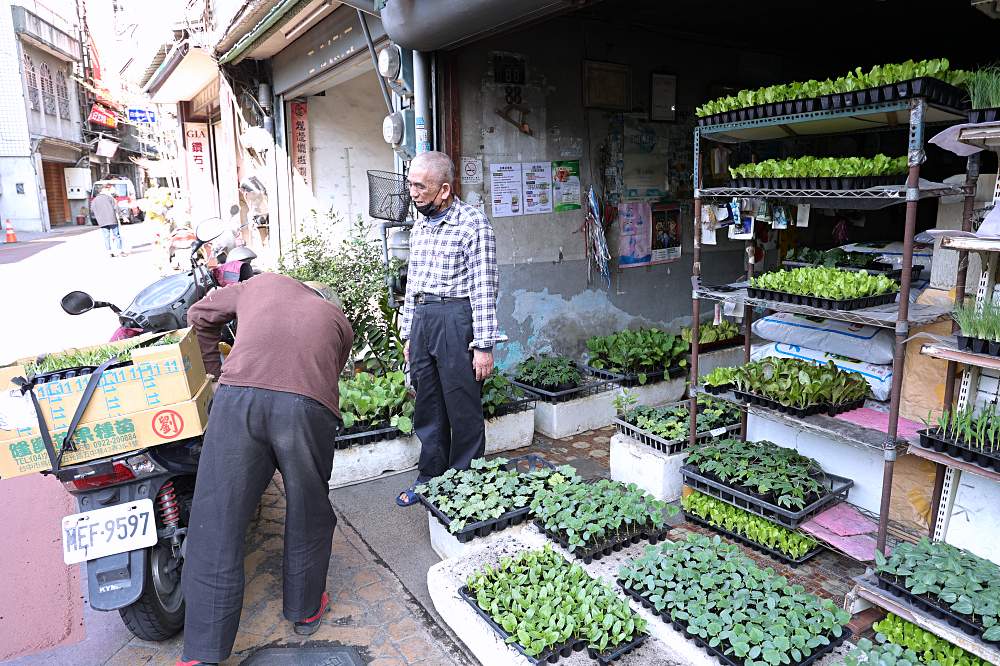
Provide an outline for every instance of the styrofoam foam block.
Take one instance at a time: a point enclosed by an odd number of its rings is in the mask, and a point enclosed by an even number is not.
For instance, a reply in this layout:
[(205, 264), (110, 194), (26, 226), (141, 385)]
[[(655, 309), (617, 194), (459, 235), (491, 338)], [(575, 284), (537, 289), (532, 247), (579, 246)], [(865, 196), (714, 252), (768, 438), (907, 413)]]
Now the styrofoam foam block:
[(329, 485), (331, 489), (347, 485), (413, 469), (417, 465), (420, 451), (420, 441), (414, 436), (407, 436), (351, 447), (336, 451)]
[(610, 440), (610, 474), (612, 479), (626, 483), (634, 483), (654, 497), (664, 501), (673, 501), (680, 498), (683, 484), (680, 471), (686, 457), (686, 451), (672, 455), (665, 454), (637, 441), (628, 435), (617, 433)]
[(1000, 565), (1000, 544), (996, 538), (984, 538), (984, 535), (997, 534), (1000, 529), (1000, 485), (995, 481), (973, 473), (961, 472), (954, 498), (954, 503), (946, 537), (947, 543), (967, 550)]
[(535, 424), (534, 409), (528, 410), (491, 419), (486, 420), (486, 453), (488, 454), (512, 450), (530, 446), (533, 440)]
[(428, 511), (428, 515), (430, 539), (432, 548), (442, 560), (460, 556), (472, 548), (497, 540), (505, 535), (518, 534), (528, 523), (527, 521), (518, 525), (512, 526), (484, 537), (478, 537), (466, 543), (459, 542), (457, 538)]
[(699, 354), (698, 372), (700, 377), (719, 367), (732, 367), (744, 364), (744, 351), (742, 345), (740, 346)]
[(627, 390), (636, 397), (639, 405), (656, 406), (680, 400), (686, 392), (687, 375), (681, 377), (639, 386), (618, 389), (612, 393), (620, 393)]
[(558, 403), (537, 402), (535, 410), (535, 431), (554, 439), (562, 439), (586, 431), (605, 427), (611, 423), (616, 413), (614, 402), (616, 393), (611, 390), (598, 393)]

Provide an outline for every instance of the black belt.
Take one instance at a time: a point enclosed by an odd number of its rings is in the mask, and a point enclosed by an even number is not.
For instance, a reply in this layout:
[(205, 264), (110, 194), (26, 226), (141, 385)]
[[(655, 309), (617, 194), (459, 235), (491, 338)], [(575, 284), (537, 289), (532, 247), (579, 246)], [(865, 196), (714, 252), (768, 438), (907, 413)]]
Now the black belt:
[(416, 304), (440, 303), (458, 301), (469, 301), (469, 297), (456, 297), (442, 296), (434, 294), (417, 293), (414, 298)]

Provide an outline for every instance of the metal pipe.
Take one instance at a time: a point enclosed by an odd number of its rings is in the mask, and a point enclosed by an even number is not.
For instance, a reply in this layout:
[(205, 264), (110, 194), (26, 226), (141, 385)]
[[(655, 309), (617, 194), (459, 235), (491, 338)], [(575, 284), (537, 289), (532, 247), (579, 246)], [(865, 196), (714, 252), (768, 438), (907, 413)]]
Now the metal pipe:
[(415, 135), (416, 140), (415, 151), (418, 154), (431, 151), (431, 131), (429, 125), (431, 121), (431, 114), (430, 71), (429, 56), (427, 52), (413, 51), (414, 104), (414, 113)]
[[(744, 307), (744, 365), (749, 363), (751, 359), (751, 343), (752, 335), (753, 309), (748, 303)], [(748, 283), (752, 280), (754, 273), (754, 261), (755, 255), (753, 239), (746, 241), (745, 247), (747, 266), (746, 274)], [(741, 427), (740, 431), (742, 439), (746, 440), (748, 431), (748, 423), (749, 407), (741, 413)]]
[(379, 74), (378, 58), (364, 12), (359, 9), (357, 13), (373, 64), (385, 104), (387, 108), (387, 111), (390, 115), (394, 111), (392, 103), (384, 77)]
[(690, 395), (689, 414), (690, 418), (689, 429), (689, 447), (694, 448), (697, 436), (697, 393), (695, 389), (698, 385), (698, 373), (700, 346), (699, 326), (700, 322), (700, 301), (697, 291), (700, 281), (700, 263), (701, 257), (700, 224), (702, 204), (700, 196), (696, 194), (693, 207), (694, 229), (694, 236), (692, 278), (692, 320), (691, 325), (690, 380), (689, 387)]

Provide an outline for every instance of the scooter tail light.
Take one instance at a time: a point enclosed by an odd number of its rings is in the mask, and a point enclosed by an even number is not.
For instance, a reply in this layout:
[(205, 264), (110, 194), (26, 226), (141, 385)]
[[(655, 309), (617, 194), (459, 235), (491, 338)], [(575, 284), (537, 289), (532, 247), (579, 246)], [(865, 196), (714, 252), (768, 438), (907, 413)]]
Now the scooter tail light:
[(86, 476), (68, 481), (64, 482), (64, 486), (70, 491), (80, 491), (93, 490), (132, 480), (137, 477), (131, 468), (123, 462), (116, 460), (113, 464), (113, 471), (109, 473), (96, 475)]

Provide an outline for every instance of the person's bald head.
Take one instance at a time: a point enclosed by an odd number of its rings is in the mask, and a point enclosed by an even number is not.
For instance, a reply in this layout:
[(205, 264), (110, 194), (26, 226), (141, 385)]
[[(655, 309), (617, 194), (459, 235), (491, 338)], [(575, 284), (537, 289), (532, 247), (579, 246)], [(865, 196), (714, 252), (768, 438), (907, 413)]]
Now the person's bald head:
[(436, 151), (431, 151), (418, 154), (411, 162), (408, 174), (409, 188), (410, 195), (420, 212), (426, 215), (429, 209), (442, 210), (450, 205), (450, 199), (453, 193), (452, 186), (454, 179), (454, 164), (447, 154)]

